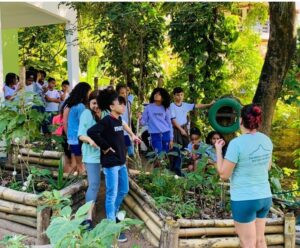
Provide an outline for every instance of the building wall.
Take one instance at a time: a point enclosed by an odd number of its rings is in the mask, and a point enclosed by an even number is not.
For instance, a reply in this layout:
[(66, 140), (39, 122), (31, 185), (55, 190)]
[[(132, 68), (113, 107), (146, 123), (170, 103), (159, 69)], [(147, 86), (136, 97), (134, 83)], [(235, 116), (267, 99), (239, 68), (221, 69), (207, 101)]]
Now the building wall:
[(3, 29), (2, 32), (2, 42), (3, 62), (3, 75), (5, 80), (5, 74), (9, 72), (13, 72), (17, 74), (19, 73), (18, 58), (18, 29)]

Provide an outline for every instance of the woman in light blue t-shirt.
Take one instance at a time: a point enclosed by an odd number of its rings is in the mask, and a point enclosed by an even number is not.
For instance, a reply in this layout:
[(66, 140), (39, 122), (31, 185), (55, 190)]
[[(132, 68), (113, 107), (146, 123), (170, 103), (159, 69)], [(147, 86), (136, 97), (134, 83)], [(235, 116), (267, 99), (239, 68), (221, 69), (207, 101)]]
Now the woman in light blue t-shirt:
[(96, 90), (89, 94), (89, 98), (87, 107), (82, 113), (79, 121), (78, 136), (79, 140), (83, 142), (81, 149), (82, 149), (82, 161), (84, 164), (87, 172), (88, 184), (89, 185), (86, 194), (86, 202), (92, 201), (93, 203), (88, 215), (87, 220), (83, 223), (89, 226), (86, 228), (91, 229), (92, 227), (92, 211), (94, 207), (100, 187), (100, 180), (101, 176), (100, 169), (101, 171), (100, 160), (100, 149), (96, 144), (87, 134), (87, 130), (91, 127), (95, 125), (100, 119), (101, 113), (98, 107), (97, 101), (98, 91)]
[(264, 235), (265, 229), (266, 218), (272, 203), (272, 196), (270, 186), (268, 179), (268, 172), (271, 166), (273, 145), (269, 137), (264, 134), (257, 131), (262, 121), (262, 112), (259, 106), (252, 104), (243, 107), (241, 111), (240, 126), (242, 134), (238, 137), (232, 140), (229, 144), (226, 153), (225, 158), (222, 157), (222, 148), (225, 142), (221, 139), (216, 142), (217, 164), (217, 169), (222, 179), (230, 179), (231, 208), (237, 234), (238, 234), (242, 247), (246, 247), (267, 248)]

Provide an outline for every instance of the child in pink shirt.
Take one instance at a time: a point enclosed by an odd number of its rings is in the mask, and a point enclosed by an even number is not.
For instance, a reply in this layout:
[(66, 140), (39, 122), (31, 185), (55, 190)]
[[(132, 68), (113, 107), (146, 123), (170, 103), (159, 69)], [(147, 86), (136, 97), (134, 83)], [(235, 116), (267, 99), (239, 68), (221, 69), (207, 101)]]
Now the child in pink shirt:
[(63, 124), (63, 116), (61, 114), (57, 114), (59, 115), (54, 116), (52, 120), (52, 125), (58, 126), (58, 128), (52, 133), (57, 136), (62, 136), (63, 134), (64, 129)]

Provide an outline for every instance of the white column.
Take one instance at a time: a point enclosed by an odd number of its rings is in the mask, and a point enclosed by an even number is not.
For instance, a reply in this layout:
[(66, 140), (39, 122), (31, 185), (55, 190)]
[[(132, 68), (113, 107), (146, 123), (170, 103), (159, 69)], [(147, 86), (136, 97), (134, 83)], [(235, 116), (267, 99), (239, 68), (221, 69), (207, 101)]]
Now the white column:
[(68, 75), (68, 79), (70, 83), (72, 89), (79, 81), (79, 75), (80, 71), (79, 62), (79, 57), (78, 36), (77, 25), (77, 21), (76, 19), (73, 21), (68, 21), (66, 25), (66, 31), (67, 51), (67, 59)]
[(3, 60), (2, 43), (2, 26), (1, 11), (1, 7), (0, 9), (0, 102), (4, 101), (4, 94), (3, 90), (4, 84), (3, 65)]

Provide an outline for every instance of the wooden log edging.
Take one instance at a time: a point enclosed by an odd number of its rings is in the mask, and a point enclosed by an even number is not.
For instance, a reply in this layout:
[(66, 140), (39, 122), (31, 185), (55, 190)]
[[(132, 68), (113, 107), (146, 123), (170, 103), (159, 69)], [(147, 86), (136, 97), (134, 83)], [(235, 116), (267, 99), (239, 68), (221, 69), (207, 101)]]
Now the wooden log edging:
[[(29, 236), (34, 238), (36, 244), (42, 245), (49, 243), (48, 239), (45, 232), (50, 223), (52, 212), (49, 208), (44, 209), (41, 211), (37, 211), (37, 207), (42, 203), (39, 200), (40, 195), (30, 194), (25, 192), (21, 192), (3, 187), (0, 187), (0, 227), (6, 232), (12, 232)], [(87, 186), (87, 180), (81, 180), (59, 191), (62, 196), (71, 195), (75, 201), (72, 205), (72, 209), (76, 210), (85, 203), (85, 197), (84, 193)]]
[(36, 217), (37, 215), (37, 208), (32, 206), (29, 206), (21, 204), (8, 201), (0, 199), (0, 211), (3, 212), (11, 214), (27, 216)]
[(158, 217), (151, 209), (147, 204), (147, 203), (142, 200), (134, 191), (130, 190), (129, 193), (137, 202), (144, 210), (147, 214), (158, 226), (162, 228), (164, 225), (164, 223), (161, 218)]
[[(7, 235), (10, 236), (15, 234), (14, 232), (6, 229), (0, 226), (0, 232), (2, 236), (3, 237)], [(25, 240), (26, 240), (26, 244), (27, 242), (30, 246), (31, 245), (36, 243), (36, 237), (28, 236), (27, 236)], [(6, 247), (0, 246), (2, 248), (8, 248)], [(31, 246), (29, 247), (31, 248)]]
[[(151, 233), (147, 227), (146, 227), (141, 230), (141, 233), (143, 236), (152, 246), (157, 247), (159, 246), (159, 239), (158, 239)], [(140, 218), (129, 208), (131, 207), (127, 206), (125, 202), (123, 202), (123, 208), (131, 218)]]
[[(52, 173), (57, 171), (58, 170), (58, 166), (52, 167), (54, 166), (50, 166), (39, 164), (35, 164), (34, 166), (37, 168), (42, 169), (46, 169), (52, 172)], [(18, 171), (22, 170), (21, 169), (21, 167), (22, 165), (24, 169), (24, 165), (21, 164), (23, 163), (18, 163), (14, 165), (12, 164), (7, 164), (5, 165), (5, 169), (13, 170), (16, 169)]]
[(159, 240), (160, 238), (161, 232), (161, 228), (158, 226), (156, 224), (145, 212), (133, 198), (132, 196), (128, 195), (127, 196), (124, 200), (125, 204), (131, 209), (133, 213), (137, 215), (145, 224), (146, 226), (149, 230), (155, 237), (155, 238)]
[(59, 161), (61, 160), (47, 158), (39, 157), (33, 157), (21, 155), (21, 159), (20, 157), (19, 160), (20, 162), (24, 161), (26, 162), (33, 163), (37, 164), (50, 166), (53, 167), (58, 167), (59, 165)]
[(46, 150), (45, 150), (41, 152), (36, 152), (31, 149), (24, 148), (20, 148), (19, 153), (28, 156), (32, 157), (49, 158), (56, 159), (60, 160), (61, 157), (63, 157), (63, 152), (54, 151)]
[(167, 217), (165, 223), (165, 225), (163, 229), (161, 234), (159, 248), (167, 248), (171, 247), (176, 248), (179, 246), (179, 231), (180, 227), (177, 221), (173, 220), (171, 217)]
[(14, 202), (32, 206), (37, 206), (38, 200), (38, 196), (34, 194), (23, 192), (18, 191), (1, 186), (0, 187), (0, 199), (2, 199)]
[(16, 223), (11, 221), (0, 219), (0, 227), (3, 229), (20, 234), (28, 236), (35, 237), (36, 239), (37, 235), (36, 228), (31, 227), (24, 225)]
[(72, 184), (65, 188), (61, 190), (60, 191), (61, 196), (73, 195), (74, 193), (78, 192), (83, 189), (85, 189), (88, 185), (88, 183), (86, 179), (82, 179), (84, 180), (81, 180), (73, 184)]
[[(182, 227), (188, 228), (195, 227), (234, 227), (234, 221), (231, 219), (223, 219), (205, 220), (185, 219), (179, 219), (177, 220), (181, 228)], [(283, 225), (284, 221), (284, 218), (279, 218), (273, 219), (271, 218), (267, 218), (266, 225)]]
[(51, 210), (50, 208), (46, 208), (37, 213), (37, 239), (36, 243), (37, 245), (41, 245), (49, 243), (49, 240), (45, 232), (48, 227), (50, 223), (51, 214)]
[[(238, 237), (218, 237), (218, 238), (188, 239), (179, 239), (179, 247), (186, 248), (211, 247), (213, 248), (234, 247), (240, 247), (240, 242)], [(267, 244), (268, 245), (280, 245), (284, 243), (284, 235), (282, 234), (276, 234), (274, 235), (267, 235), (265, 236)]]
[(295, 248), (296, 240), (296, 220), (293, 213), (289, 213), (285, 215), (284, 230), (284, 242), (285, 248)]
[(10, 214), (2, 212), (0, 212), (0, 219), (7, 220), (15, 222), (36, 228), (37, 226), (37, 219), (32, 217), (18, 215)]
[[(230, 219), (200, 220), (183, 219), (173, 220), (178, 226), (178, 233), (170, 230), (172, 229), (166, 227), (167, 220), (171, 218), (164, 215), (160, 215), (161, 211), (157, 211), (157, 207), (153, 207), (154, 201), (152, 198), (131, 179), (130, 180), (130, 190), (128, 195), (125, 199), (123, 205), (125, 210), (132, 214), (130, 215), (135, 217), (135, 216), (145, 222), (145, 227), (143, 230), (145, 238), (149, 241), (156, 247), (171, 247), (166, 245), (171, 243), (166, 241), (171, 236), (178, 241), (173, 241), (172, 248), (176, 248), (180, 247), (184, 248), (199, 247), (240, 247), (240, 243), (234, 228), (234, 221)], [(284, 217), (274, 218), (267, 218), (265, 234), (267, 244), (275, 247), (295, 248), (295, 228), (293, 230), (292, 226), (295, 227), (295, 219), (292, 215), (285, 215)], [(161, 235), (158, 237), (159, 231)], [(177, 235), (177, 239), (173, 237)], [(286, 244), (294, 244), (289, 246)]]
[[(179, 235), (179, 237), (182, 237), (186, 238), (191, 237), (212, 236), (219, 236), (217, 235), (224, 236), (230, 235), (232, 236), (237, 235), (234, 227), (203, 227), (201, 228), (180, 228)], [(268, 234), (282, 234), (285, 228), (281, 225), (277, 225), (275, 226), (266, 226), (265, 233)]]

